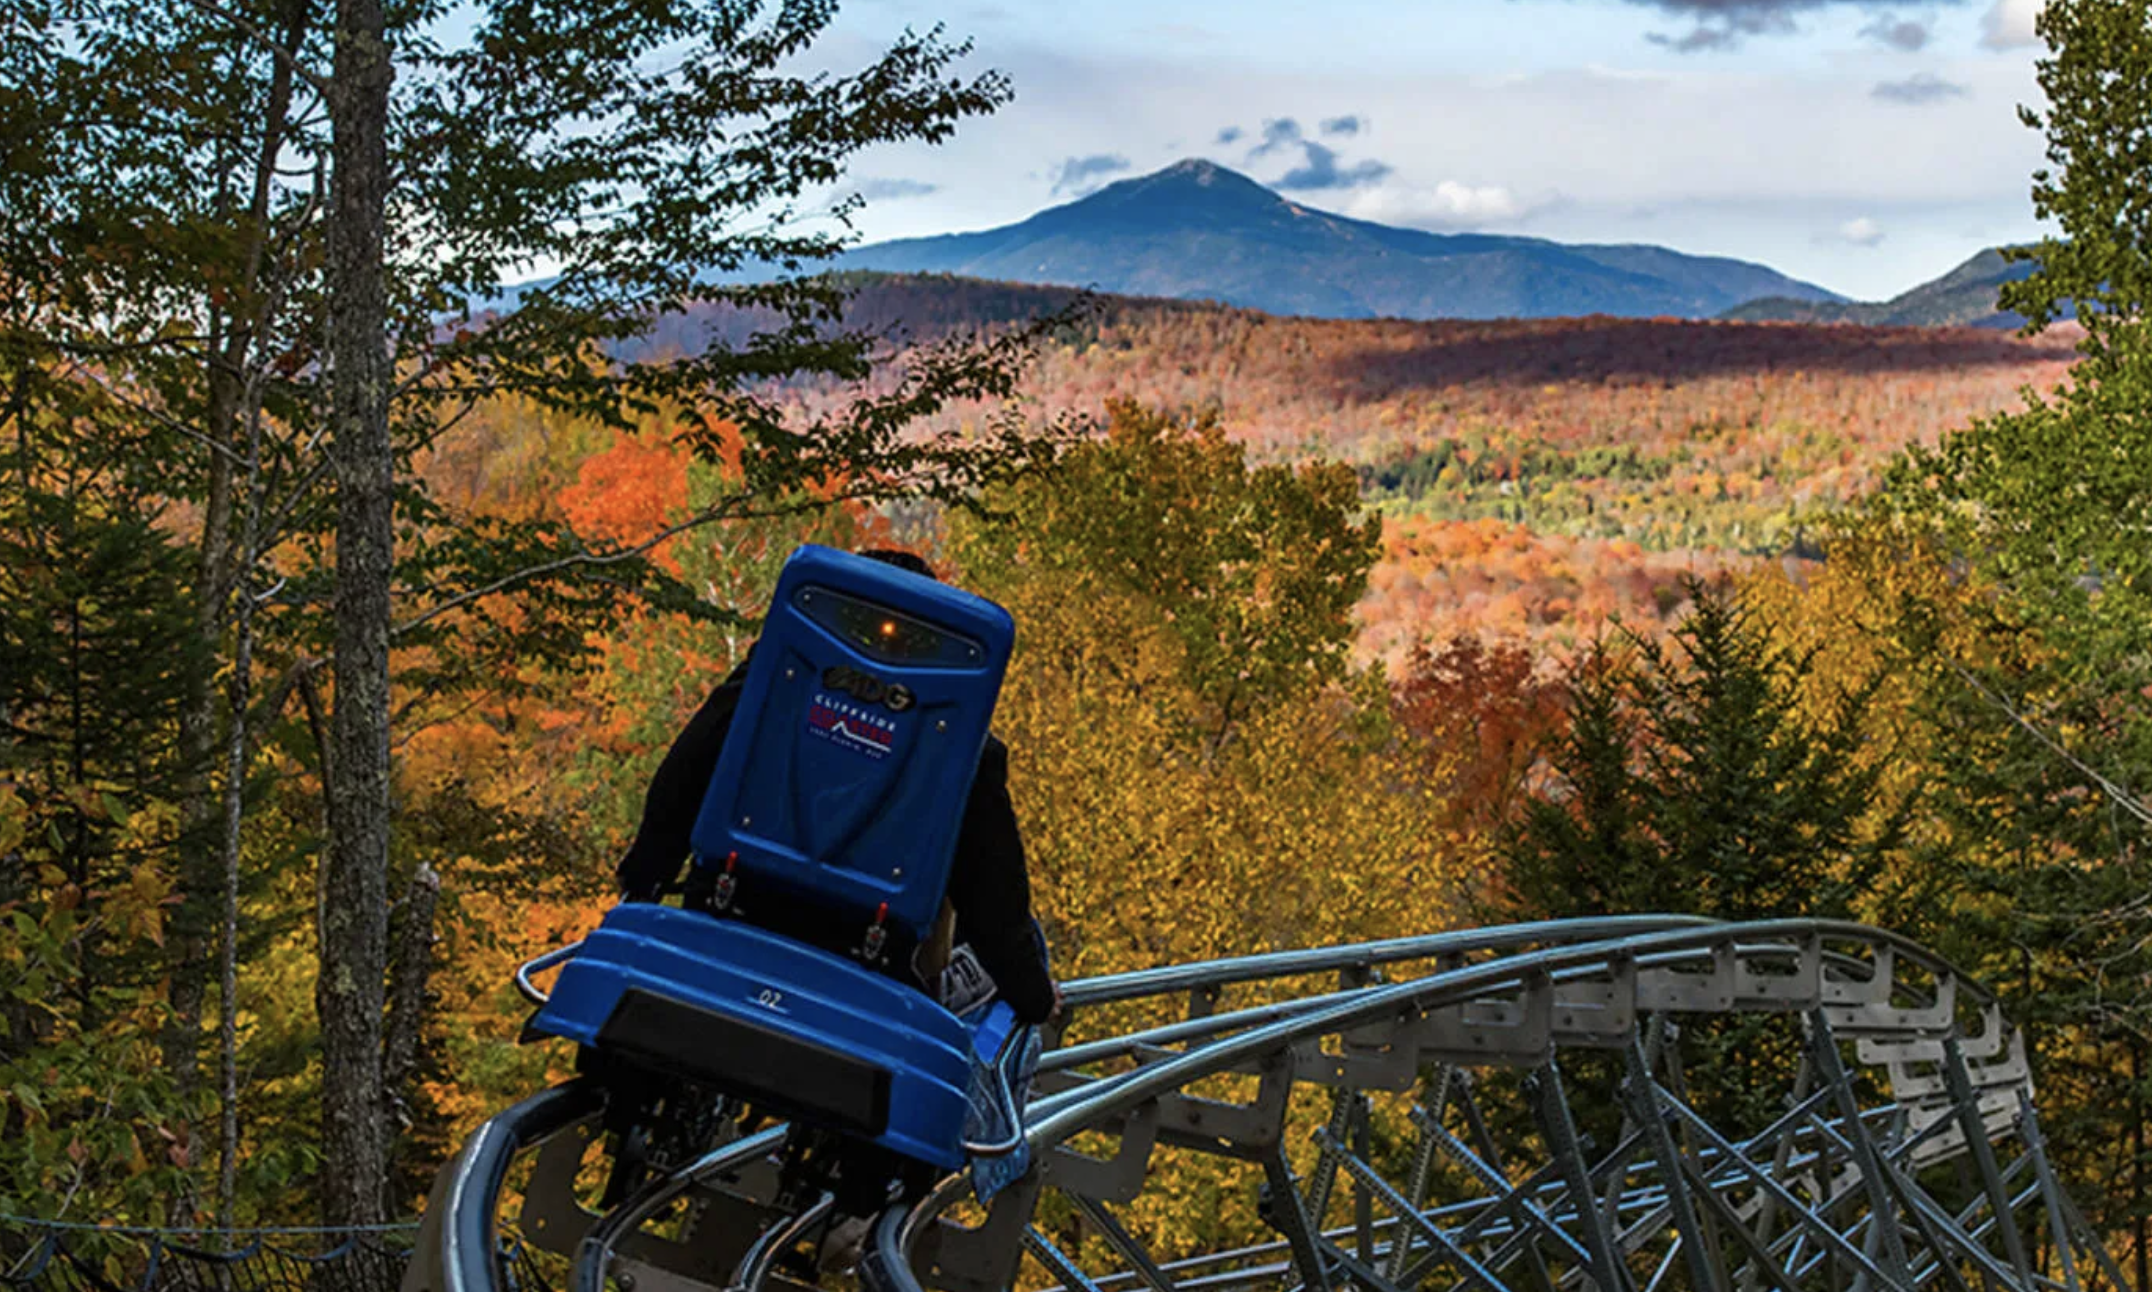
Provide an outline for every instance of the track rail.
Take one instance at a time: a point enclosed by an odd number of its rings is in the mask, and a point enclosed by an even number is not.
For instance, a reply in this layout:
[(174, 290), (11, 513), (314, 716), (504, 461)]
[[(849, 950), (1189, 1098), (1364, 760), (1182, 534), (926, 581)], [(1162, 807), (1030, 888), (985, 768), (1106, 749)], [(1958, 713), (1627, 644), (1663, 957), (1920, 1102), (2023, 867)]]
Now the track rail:
[[(2062, 1292), (2127, 1284), (2054, 1177), (2041, 1139), (2024, 1041), (1985, 989), (1917, 943), (1868, 926), (1812, 920), (1736, 924), (1647, 916), (1509, 926), (1167, 967), (1070, 983), (1063, 1044), (1046, 1054), (1025, 1118), (1035, 1170), (959, 1224), (971, 1183), (960, 1173), (873, 1228), (878, 1281), (902, 1292), (1060, 1286), (1074, 1292), (1184, 1292), (1271, 1287), (1299, 1292), (1408, 1292), (1412, 1289), (1776, 1292), (1967, 1291)], [(602, 1219), (575, 1202), (572, 1182), (593, 1132), (593, 1093), (573, 1085), (523, 1103), (484, 1127), (442, 1176), (406, 1292), (496, 1292), (495, 1230), (508, 1157), (529, 1145), (538, 1159), (520, 1221), (534, 1244), (588, 1257), (593, 1232), (608, 1243), (577, 1280), (578, 1292), (601, 1292), (604, 1273), (646, 1292), (763, 1286), (783, 1246), (809, 1236), (813, 1221), (777, 1203), (765, 1153), (736, 1143), (674, 1173), (665, 1198), (688, 1200), (668, 1236), (643, 1228), (661, 1209)], [(1217, 1213), (1177, 1233), (1145, 1219), (1147, 1193), (1207, 1189)]]

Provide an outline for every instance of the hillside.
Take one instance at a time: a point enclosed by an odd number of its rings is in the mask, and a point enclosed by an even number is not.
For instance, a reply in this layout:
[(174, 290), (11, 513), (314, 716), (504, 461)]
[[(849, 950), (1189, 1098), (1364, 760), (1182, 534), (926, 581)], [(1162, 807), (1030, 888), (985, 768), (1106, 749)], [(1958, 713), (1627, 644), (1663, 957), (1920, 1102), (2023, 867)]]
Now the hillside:
[(1979, 253), (1941, 277), (1882, 302), (1818, 301), (1775, 295), (1749, 301), (1720, 315), (1730, 321), (1787, 321), (1811, 323), (1853, 323), (1876, 326), (1970, 326), (2011, 330), (2023, 326), (2023, 317), (1997, 308), (1997, 293), (2004, 283), (2022, 280), (2035, 271), (2033, 262), (2008, 262), (2000, 250), (1992, 248)]
[[(1366, 500), (1388, 517), (1388, 551), (1363, 612), (1366, 650), (1394, 656), (1416, 639), (1468, 630), (1573, 642), (1617, 612), (1635, 622), (1663, 614), (1679, 575), (1799, 551), (1813, 513), (1862, 492), (1891, 452), (2017, 402), (2021, 386), (2054, 386), (2075, 358), (2073, 326), (2029, 339), (1977, 328), (1892, 328), (1667, 320), (1351, 321), (1272, 317), (1254, 311), (1174, 301), (1103, 297), (1093, 319), (1041, 353), (1027, 382), (1026, 404), (1039, 415), (1097, 412), (1110, 397), (1222, 409), (1229, 431), (1263, 460), (1342, 459), (1360, 468)], [(1039, 315), (1068, 302), (1072, 292), (952, 279), (872, 276), (861, 279), (850, 320), (880, 332), (911, 319), (910, 336)], [(800, 389), (789, 396), (810, 410), (832, 407), (841, 392)], [(689, 319), (723, 336), (744, 331), (744, 316)], [(953, 430), (981, 410), (955, 410), (942, 423)]]
[(1534, 318), (1583, 315), (1707, 317), (1763, 295), (1832, 302), (1836, 295), (1755, 264), (1640, 245), (1566, 245), (1542, 239), (1482, 234), (1436, 234), (1351, 219), (1290, 201), (1247, 177), (1206, 161), (1187, 160), (1145, 177), (1129, 179), (1000, 229), (866, 245), (841, 257), (840, 267), (908, 273), (948, 273), (983, 279), (1075, 286), (1133, 295), (1213, 301), (1283, 314), (1325, 318)]

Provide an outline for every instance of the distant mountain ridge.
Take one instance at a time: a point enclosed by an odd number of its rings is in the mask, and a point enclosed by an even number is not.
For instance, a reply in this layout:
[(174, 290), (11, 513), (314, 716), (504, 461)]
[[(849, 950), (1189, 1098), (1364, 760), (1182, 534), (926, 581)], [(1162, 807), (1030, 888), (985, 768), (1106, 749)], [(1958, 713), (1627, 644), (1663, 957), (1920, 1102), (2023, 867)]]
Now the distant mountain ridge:
[(2013, 330), (2025, 324), (2023, 316), (1998, 308), (1998, 292), (2005, 283), (2027, 279), (2036, 269), (2035, 261), (2008, 261), (2000, 248), (1980, 252), (1942, 276), (1883, 302), (1817, 301), (1774, 295), (1747, 302), (1719, 316), (1732, 321), (1779, 321), (1897, 326), (1971, 326)]
[(1292, 202), (1246, 176), (1206, 161), (1188, 160), (1153, 174), (1123, 181), (1000, 229), (871, 244), (845, 253), (834, 268), (903, 273), (936, 273), (1044, 285), (1089, 286), (1114, 294), (1217, 301), (1276, 314), (1334, 318), (1540, 318), (1584, 315), (1710, 317), (1762, 296), (1806, 302), (1839, 302), (1839, 295), (1751, 262), (1686, 254), (1650, 245), (1572, 245), (1536, 238), (1486, 234), (1437, 234), (1352, 219)]

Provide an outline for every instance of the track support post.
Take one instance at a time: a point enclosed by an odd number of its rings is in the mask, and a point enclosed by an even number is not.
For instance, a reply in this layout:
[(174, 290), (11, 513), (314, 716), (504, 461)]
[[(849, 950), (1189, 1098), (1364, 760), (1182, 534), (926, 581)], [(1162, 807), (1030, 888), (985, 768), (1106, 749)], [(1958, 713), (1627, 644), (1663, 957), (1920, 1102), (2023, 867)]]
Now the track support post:
[(1590, 1258), (1589, 1273), (1600, 1292), (1632, 1292), (1627, 1270), (1620, 1259), (1591, 1185), (1589, 1165), (1571, 1117), (1557, 1063), (1551, 1058), (1525, 1080), (1550, 1151), (1563, 1177)]

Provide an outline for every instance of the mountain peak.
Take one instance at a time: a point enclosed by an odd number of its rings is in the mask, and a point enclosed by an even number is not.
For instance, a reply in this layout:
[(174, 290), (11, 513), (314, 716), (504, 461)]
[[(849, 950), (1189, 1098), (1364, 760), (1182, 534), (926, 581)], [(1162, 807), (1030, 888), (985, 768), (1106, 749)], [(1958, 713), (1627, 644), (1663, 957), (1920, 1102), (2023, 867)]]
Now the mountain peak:
[(2004, 284), (2025, 279), (2036, 271), (2037, 262), (2007, 260), (2003, 248), (1990, 248), (1980, 252), (1942, 276), (1880, 302), (1824, 302), (1791, 300), (1776, 296), (1749, 301), (1723, 313), (1721, 317), (1743, 321), (1843, 322), (1882, 326), (1968, 326), (2013, 329), (2023, 325), (2023, 316), (2000, 308), (1999, 293)]
[(1182, 178), (1206, 185), (1214, 182), (1221, 177), (1245, 178), (1207, 159), (1199, 158), (1186, 158), (1146, 178)]
[(1247, 176), (1210, 160), (1189, 157), (1154, 172), (1124, 179), (1000, 229), (862, 247), (844, 256), (844, 267), (900, 272), (942, 272), (1023, 282), (1086, 285), (1126, 294), (1207, 298), (1282, 313), (1336, 317), (1543, 316), (1592, 313), (1705, 317), (1764, 294), (1832, 300), (1831, 294), (1750, 263), (1685, 256), (1658, 248), (1566, 246), (1539, 239), (1488, 234), (1446, 235), (1376, 224), (1301, 205)]
[(1291, 203), (1254, 179), (1208, 160), (1191, 157), (1155, 172), (1114, 182), (1066, 205), (1042, 213), (1034, 219), (1056, 227), (1071, 223), (1093, 228), (1099, 221), (1117, 227), (1136, 227), (1153, 230), (1242, 228), (1279, 222), (1292, 216)]
[[(1256, 180), (1206, 159), (1188, 158), (1149, 174), (1115, 182), (1086, 197), (1083, 202), (1094, 203), (1143, 195), (1182, 201), (1213, 202), (1227, 200), (1271, 206), (1286, 204), (1284, 199)], [(1199, 194), (1192, 190), (1209, 190)]]

